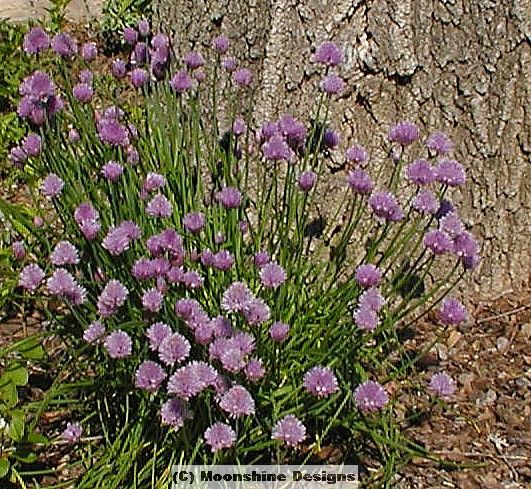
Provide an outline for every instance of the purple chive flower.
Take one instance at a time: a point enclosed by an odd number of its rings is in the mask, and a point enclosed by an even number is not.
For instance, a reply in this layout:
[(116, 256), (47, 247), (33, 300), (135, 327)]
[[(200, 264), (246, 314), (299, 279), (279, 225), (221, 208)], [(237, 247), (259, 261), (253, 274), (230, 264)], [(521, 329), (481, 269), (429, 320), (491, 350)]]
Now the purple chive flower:
[(242, 199), (242, 195), (240, 191), (233, 187), (224, 187), (221, 191), (216, 194), (216, 199), (224, 208), (231, 209), (239, 207), (241, 204)]
[(234, 311), (243, 311), (251, 301), (253, 299), (253, 295), (245, 283), (241, 282), (233, 282), (223, 294), (221, 302), (221, 308), (224, 310), (229, 312)]
[(163, 306), (164, 298), (163, 294), (158, 290), (153, 288), (144, 292), (142, 296), (142, 305), (144, 309), (150, 312), (155, 313), (160, 311)]
[(375, 330), (378, 325), (378, 315), (376, 311), (368, 307), (360, 307), (354, 311), (353, 318), (356, 325), (360, 330), (367, 331), (371, 331)]
[(52, 39), (51, 46), (53, 51), (57, 54), (66, 59), (73, 57), (77, 52), (77, 45), (75, 41), (72, 37), (67, 34), (63, 33), (59, 33)]
[(126, 27), (123, 32), (123, 38), (125, 42), (131, 45), (133, 45), (137, 42), (138, 38), (138, 33), (135, 28), (130, 27)]
[(247, 304), (242, 312), (248, 324), (252, 326), (262, 324), (267, 321), (270, 317), (270, 309), (263, 299), (256, 298), (252, 298)]
[(427, 214), (433, 214), (437, 211), (439, 207), (439, 203), (435, 195), (432, 191), (428, 190), (421, 190), (414, 198), (412, 202), (412, 206), (416, 211)]
[(256, 267), (261, 268), (270, 262), (271, 260), (270, 254), (266, 251), (259, 251), (254, 254), (254, 263)]
[(202, 251), (200, 260), (203, 266), (212, 266), (214, 262), (214, 254), (211, 250), (207, 249), (207, 250)]
[(233, 266), (234, 262), (234, 258), (228, 250), (223, 250), (213, 255), (213, 261), (212, 266), (217, 269), (221, 271), (227, 271)]
[(64, 181), (55, 174), (49, 173), (41, 183), (40, 189), (43, 195), (47, 197), (54, 198), (60, 195), (64, 187)]
[[(303, 123), (299, 121), (289, 114), (285, 114), (278, 120), (277, 129), (278, 132), (285, 137), (288, 144), (293, 150), (300, 148), (304, 145), (307, 135), (307, 129)], [(275, 125), (270, 129), (274, 129)]]
[(153, 361), (148, 360), (141, 363), (135, 374), (135, 387), (153, 393), (157, 392), (166, 377), (166, 374), (160, 365)]
[(320, 86), (321, 90), (329, 95), (338, 94), (343, 91), (344, 87), (345, 87), (345, 83), (342, 78), (334, 74), (329, 74), (321, 81)]
[(77, 130), (73, 128), (69, 129), (68, 138), (70, 142), (75, 143), (79, 141), (80, 140), (80, 136)]
[(369, 199), (369, 205), (374, 213), (377, 217), (388, 221), (395, 222), (403, 219), (404, 215), (402, 210), (395, 196), (389, 192), (382, 191), (373, 194)]
[(19, 168), (22, 168), (27, 159), (27, 153), (20, 147), (15, 147), (10, 150), (10, 152), (8, 158), (10, 162), (14, 165)]
[(17, 260), (22, 260), (25, 256), (26, 255), (24, 243), (21, 241), (14, 241), (11, 246), (12, 253), (13, 257)]
[(58, 268), (53, 273), (51, 277), (47, 280), (47, 289), (49, 293), (56, 296), (65, 298), (76, 305), (82, 304), (86, 297), (86, 293), (85, 289), (79, 286), (72, 275), (66, 270), (62, 268)]
[(146, 192), (150, 192), (162, 188), (166, 184), (166, 180), (164, 176), (156, 173), (151, 172), (147, 174), (147, 175), (143, 183), (143, 188)]
[(112, 63), (111, 67), (111, 71), (113, 76), (118, 79), (122, 79), (126, 76), (127, 72), (127, 69), (125, 61), (120, 59), (115, 59)]
[(234, 120), (232, 127), (232, 130), (235, 136), (239, 136), (246, 132), (247, 127), (245, 121), (242, 117), (239, 117)]
[(288, 325), (279, 321), (274, 323), (273, 323), (269, 329), (269, 335), (274, 342), (281, 343), (285, 341), (288, 337), (289, 333), (289, 329), (290, 329)]
[(185, 405), (182, 400), (176, 398), (172, 398), (164, 403), (161, 408), (161, 418), (162, 424), (171, 426), (173, 429), (177, 429), (181, 428), (184, 424), (185, 415), (186, 415), (185, 409)]
[(367, 152), (364, 147), (359, 145), (355, 145), (348, 148), (346, 151), (345, 155), (348, 161), (356, 164), (362, 166), (367, 160), (368, 156)]
[(446, 372), (442, 372), (433, 374), (431, 378), (428, 386), (428, 390), (433, 394), (444, 399), (448, 398), (455, 392), (456, 388), (455, 382)]
[(215, 38), (214, 38), (212, 42), (212, 46), (215, 51), (220, 54), (223, 54), (227, 52), (229, 48), (229, 43), (230, 45), (229, 39), (225, 36), (219, 36)]
[(129, 292), (127, 288), (117, 280), (111, 279), (106, 285), (98, 299), (97, 304), (99, 314), (104, 318), (109, 317), (116, 313), (119, 308), (124, 304)]
[(93, 221), (87, 220), (88, 221), (83, 221), (79, 223), (80, 230), (83, 235), (87, 240), (91, 240), (95, 239), (101, 228), (101, 224), (97, 221)]
[(222, 62), (222, 67), (228, 71), (233, 73), (236, 69), (238, 64), (236, 59), (233, 57), (225, 57)]
[(194, 299), (183, 299), (176, 300), (175, 307), (175, 312), (178, 317), (184, 320), (188, 320), (202, 311), (201, 305)]
[(95, 321), (88, 326), (85, 330), (83, 334), (83, 338), (85, 342), (91, 343), (95, 343), (105, 334), (106, 330), (102, 323), (98, 321)]
[(33, 220), (33, 224), (34, 224), (36, 228), (41, 228), (44, 224), (44, 219), (40, 216), (35, 216)]
[(440, 219), (439, 224), (439, 229), (447, 233), (454, 240), (464, 232), (465, 228), (463, 223), (456, 212), (452, 211)]
[(455, 299), (449, 298), (443, 301), (441, 306), (438, 311), (438, 316), (440, 321), (445, 325), (456, 325), (466, 321), (467, 317), (467, 312), (465, 306), (460, 302)]
[(465, 171), (462, 165), (458, 162), (454, 160), (444, 160), (439, 162), (435, 169), (436, 180), (439, 182), (449, 186), (450, 187), (456, 187), (464, 184), (466, 180), (466, 176)]
[(130, 144), (129, 133), (126, 127), (114, 118), (103, 117), (97, 123), (98, 136), (102, 142), (115, 146), (127, 147)]
[(276, 161), (284, 160), (289, 161), (292, 156), (292, 152), (289, 146), (285, 140), (280, 136), (274, 135), (266, 142), (262, 146), (262, 152), (265, 158), (269, 160)]
[(252, 80), (252, 76), (251, 71), (245, 68), (240, 68), (242, 69), (237, 69), (233, 72), (232, 77), (232, 81), (233, 79), (234, 83), (242, 87), (246, 87), (250, 85)]
[[(158, 348), (160, 360), (166, 365), (171, 366), (177, 363), (180, 363), (186, 359), (189, 355), (191, 346), (187, 339), (179, 333), (173, 333), (167, 334), (164, 338), (160, 339), (165, 331), (159, 326), (157, 330), (152, 330), (152, 337), (156, 334), (161, 335), (156, 338), (155, 344), (160, 340), (159, 346)], [(155, 323), (159, 324), (163, 323)]]
[(94, 93), (92, 86), (86, 83), (79, 83), (74, 86), (73, 90), (73, 94), (74, 98), (80, 102), (85, 103), (89, 102), (92, 98)]
[(163, 194), (158, 194), (152, 198), (147, 205), (146, 209), (146, 213), (151, 217), (158, 217), (165, 218), (170, 217), (172, 213), (173, 207), (171, 203)]
[(150, 31), (150, 27), (149, 22), (147, 19), (142, 19), (138, 22), (137, 26), (138, 32), (139, 32), (141, 36), (145, 37), (149, 35)]
[(406, 175), (409, 180), (414, 183), (418, 185), (426, 185), (432, 183), (435, 179), (435, 174), (433, 168), (427, 160), (423, 159), (418, 159), (409, 165), (406, 170)]
[(83, 431), (82, 426), (78, 423), (72, 423), (68, 422), (66, 428), (61, 435), (62, 440), (72, 444), (79, 442)]
[(312, 368), (304, 374), (303, 385), (307, 391), (317, 397), (327, 397), (338, 390), (338, 385), (336, 377), (331, 369), (327, 367), (316, 366)]
[(300, 174), (297, 181), (298, 187), (302, 192), (308, 192), (314, 187), (317, 177), (315, 173), (311, 171), (307, 171)]
[(430, 135), (426, 141), (425, 146), (429, 149), (433, 151), (438, 155), (444, 155), (450, 152), (453, 148), (453, 144), (447, 135), (441, 132), (437, 132)]
[(382, 273), (379, 268), (372, 264), (364, 264), (357, 267), (355, 274), (355, 278), (357, 283), (362, 287), (366, 289), (372, 287), (377, 286), (380, 282), (382, 277)]
[(367, 381), (357, 387), (354, 394), (356, 404), (363, 413), (368, 413), (380, 410), (388, 401), (388, 396), (384, 388), (379, 383), (372, 381)]
[(141, 232), (139, 227), (131, 221), (124, 221), (116, 227), (113, 227), (109, 230), (107, 235), (102, 242), (102, 246), (109, 251), (112, 255), (118, 255), (128, 249), (131, 241), (139, 238)]
[(132, 352), (132, 341), (129, 335), (125, 332), (121, 330), (116, 330), (109, 334), (105, 340), (104, 345), (108, 353), (111, 358), (124, 358), (130, 356)]
[(37, 54), (49, 48), (50, 44), (49, 38), (47, 34), (42, 28), (38, 27), (33, 27), (25, 36), (23, 42), (23, 48), (26, 53), (31, 54)]
[(446, 215), (451, 212), (455, 211), (455, 208), (452, 202), (446, 199), (442, 199), (444, 200), (441, 200), (440, 204), (435, 214), (435, 217), (440, 220), (441, 219)]
[(149, 74), (148, 73), (145, 69), (141, 68), (136, 68), (131, 71), (130, 76), (131, 74), (131, 81), (132, 85), (136, 88), (138, 88), (146, 84), (149, 78)]
[(171, 88), (178, 94), (181, 94), (193, 88), (193, 80), (186, 71), (179, 71), (171, 78), (170, 83)]
[(236, 440), (236, 434), (232, 428), (228, 425), (223, 423), (217, 422), (207, 429), (204, 434), (204, 438), (207, 445), (211, 446), (211, 451), (214, 453), (224, 448), (229, 448), (233, 446)]
[(95, 208), (89, 203), (82, 203), (75, 209), (74, 213), (74, 217), (75, 221), (79, 224), (84, 221), (95, 221), (99, 219), (99, 214)]
[(286, 281), (287, 275), (283, 267), (274, 262), (270, 262), (262, 267), (260, 271), (260, 279), (264, 287), (276, 289), (277, 288)]
[(34, 133), (29, 133), (23, 141), (22, 144), (22, 149), (30, 156), (36, 157), (41, 153), (42, 149), (42, 140), (40, 136)]
[(88, 42), (84, 44), (83, 44), (81, 48), (81, 55), (85, 61), (89, 62), (95, 59), (98, 53), (97, 45), (93, 42)]
[(170, 394), (174, 394), (181, 399), (188, 400), (198, 394), (208, 386), (206, 384), (199, 382), (196, 372), (193, 368), (191, 363), (176, 370), (170, 378), (169, 380), (167, 389)]
[(331, 42), (325, 42), (318, 46), (314, 56), (314, 61), (318, 63), (324, 64), (330, 66), (337, 66), (342, 64), (344, 56), (342, 50), (335, 43)]
[(146, 63), (148, 54), (148, 48), (147, 44), (143, 42), (138, 42), (135, 46), (133, 51), (131, 55), (131, 61), (133, 64), (140, 65)]
[(88, 69), (83, 69), (79, 74), (79, 79), (81, 83), (86, 83), (84, 84), (92, 85), (94, 76), (92, 71)]
[(29, 264), (24, 267), (21, 271), (19, 276), (18, 285), (23, 288), (32, 292), (36, 290), (41, 283), (45, 277), (44, 271), (36, 264)]
[(79, 263), (79, 256), (77, 248), (72, 244), (68, 241), (60, 241), (55, 247), (50, 256), (50, 260), (52, 264), (58, 266), (71, 264), (75, 264)]
[(411, 144), (416, 141), (419, 137), (419, 129), (417, 125), (409, 121), (403, 121), (398, 123), (389, 130), (388, 137), (391, 142), (396, 142), (403, 146), (407, 146)]
[(193, 70), (198, 68), (204, 65), (205, 61), (202, 55), (198, 52), (194, 51), (189, 51), (184, 57), (184, 63), (188, 69)]
[(198, 212), (193, 213), (189, 213), (184, 216), (183, 220), (183, 224), (186, 230), (194, 234), (200, 232), (203, 228), (205, 224), (205, 219), (203, 214)]
[(323, 138), (323, 143), (325, 147), (329, 149), (333, 149), (337, 147), (340, 143), (340, 134), (335, 131), (331, 129), (327, 129), (324, 131)]
[(287, 415), (275, 424), (272, 431), (272, 439), (281, 441), (287, 445), (294, 447), (300, 444), (306, 437), (306, 428), (296, 416), (289, 414), (291, 415)]
[(463, 259), (474, 257), (479, 257), (479, 247), (477, 241), (471, 233), (467, 231), (462, 231), (454, 240), (454, 247), (453, 252), (459, 257)]
[(261, 359), (250, 359), (246, 365), (244, 371), (246, 378), (252, 381), (257, 381), (261, 379), (265, 376), (266, 372)]
[(432, 230), (427, 232), (424, 238), (424, 246), (430, 250), (436, 255), (440, 255), (452, 252), (454, 248), (453, 242), (451, 238), (448, 234), (443, 231), (437, 230)]
[(363, 292), (360, 297), (358, 302), (360, 308), (365, 309), (370, 309), (377, 312), (385, 305), (386, 301), (382, 294), (376, 287), (372, 287)]
[(255, 403), (249, 392), (242, 386), (237, 385), (232, 387), (226, 392), (222, 396), (219, 404), (221, 408), (228, 413), (230, 418), (237, 418), (246, 415), (254, 414), (255, 410)]
[(114, 182), (118, 181), (123, 173), (123, 166), (118, 163), (114, 161), (108, 161), (102, 168), (101, 172), (105, 179), (109, 181)]
[(149, 348), (154, 351), (158, 351), (162, 343), (166, 338), (172, 334), (171, 328), (166, 324), (161, 322), (157, 322), (152, 324), (147, 330), (146, 335), (149, 341)]
[(356, 169), (349, 172), (346, 179), (349, 186), (353, 191), (359, 194), (363, 195), (370, 194), (374, 188), (374, 183), (368, 174), (368, 173), (360, 169)]

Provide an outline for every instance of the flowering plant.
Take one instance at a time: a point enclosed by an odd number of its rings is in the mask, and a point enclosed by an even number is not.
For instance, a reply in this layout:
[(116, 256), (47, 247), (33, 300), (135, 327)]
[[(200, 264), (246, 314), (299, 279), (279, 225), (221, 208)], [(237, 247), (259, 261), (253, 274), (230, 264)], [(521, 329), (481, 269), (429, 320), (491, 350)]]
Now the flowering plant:
[[(341, 430), (354, 440), (366, 439), (410, 453), (419, 450), (402, 437), (392, 415), (397, 380), (408, 378), (414, 365), (400, 340), (399, 332), (436, 308), (442, 324), (456, 324), (467, 319), (463, 304), (447, 296), (459, 279), (479, 262), (478, 245), (449, 199), (450, 190), (466, 182), (463, 165), (449, 158), (453, 142), (443, 133), (434, 133), (424, 140), (416, 123), (400, 122), (388, 132), (389, 159), (375, 166), (370, 150), (354, 144), (345, 151), (346, 180), (333, 212), (318, 219), (316, 206), (327, 184), (327, 157), (341, 146), (340, 135), (328, 125), (329, 106), (346, 85), (338, 73), (345, 56), (335, 43), (320, 44), (313, 58), (326, 72), (319, 84), (321, 93), (310, 122), (285, 114), (269, 121), (254, 121), (251, 92), (253, 73), (230, 55), (228, 38), (214, 38), (209, 56), (193, 51), (176, 60), (168, 36), (152, 33), (146, 20), (135, 29), (127, 28), (123, 37), (130, 46), (130, 58), (112, 60), (110, 73), (97, 76), (89, 69), (98, 49), (93, 43), (80, 46), (64, 32), (51, 39), (37, 27), (28, 34), (24, 49), (36, 53), (51, 48), (58, 57), (56, 74), (35, 71), (21, 83), (19, 114), (34, 126), (21, 145), (11, 150), (12, 163), (41, 177), (36, 204), (45, 206), (27, 239), (28, 253), (20, 241), (12, 250), (21, 262), (18, 286), (28, 300), (44, 305), (52, 328), (78, 362), (79, 373), (92, 378), (95, 386), (85, 402), (97, 408), (101, 427), (89, 422), (91, 411), (75, 413), (93, 430), (101, 430), (108, 444), (122, 447), (125, 455), (145, 464), (134, 477), (149, 480), (150, 466), (165, 467), (176, 461), (266, 461), (309, 460)], [(452, 380), (440, 372), (425, 390), (443, 398), (453, 394)], [(97, 477), (131, 477), (110, 471), (103, 456), (97, 475), (89, 470), (81, 487), (92, 487)], [(81, 436), (80, 425), (68, 425), (66, 439), (75, 443)]]

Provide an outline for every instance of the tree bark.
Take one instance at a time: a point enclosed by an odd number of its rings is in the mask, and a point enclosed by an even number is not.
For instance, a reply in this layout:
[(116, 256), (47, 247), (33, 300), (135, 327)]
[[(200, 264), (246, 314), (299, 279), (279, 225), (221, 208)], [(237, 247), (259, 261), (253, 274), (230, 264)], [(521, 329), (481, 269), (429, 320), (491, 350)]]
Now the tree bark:
[(373, 161), (384, 160), (383, 143), (388, 127), (403, 118), (415, 121), (427, 129), (446, 131), (455, 142), (454, 156), (465, 165), (469, 179), (466, 187), (452, 195), (463, 217), (482, 241), (482, 260), (479, 271), (468, 284), (469, 297), (491, 297), (529, 285), (531, 265), (530, 184), (531, 124), (531, 92), (530, 3), (525, 0), (333, 0), (155, 0), (155, 10), (163, 26), (174, 33), (178, 49), (206, 49), (213, 36), (223, 33), (231, 38), (233, 52), (250, 64), (257, 77), (257, 123), (285, 112), (306, 117), (314, 105), (316, 90), (322, 71), (310, 62), (311, 50), (324, 40), (334, 40), (346, 50), (346, 62), (341, 72), (349, 87), (334, 107), (330, 118), (343, 135), (343, 147), (355, 142), (377, 149), (372, 154)]

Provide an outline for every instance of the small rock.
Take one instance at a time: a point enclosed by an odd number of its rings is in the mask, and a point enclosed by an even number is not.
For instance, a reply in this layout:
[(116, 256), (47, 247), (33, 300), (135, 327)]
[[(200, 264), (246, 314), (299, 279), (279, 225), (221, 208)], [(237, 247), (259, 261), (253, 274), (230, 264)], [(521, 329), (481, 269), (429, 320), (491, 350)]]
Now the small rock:
[(481, 405), (490, 405), (494, 404), (497, 398), (497, 394), (494, 390), (490, 389), (485, 393), (482, 393), (476, 400), (476, 404)]
[(508, 339), (502, 336), (497, 339), (496, 344), (498, 350), (504, 350), (508, 347), (509, 343), (510, 343)]

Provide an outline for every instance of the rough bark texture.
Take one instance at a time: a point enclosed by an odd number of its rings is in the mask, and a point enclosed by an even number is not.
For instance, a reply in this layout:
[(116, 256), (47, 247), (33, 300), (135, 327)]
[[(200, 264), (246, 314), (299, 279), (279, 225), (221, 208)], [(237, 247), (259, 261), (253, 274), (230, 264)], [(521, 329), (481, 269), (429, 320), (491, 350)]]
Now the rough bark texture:
[[(471, 289), (483, 296), (496, 296), (510, 289), (528, 285), (531, 261), (530, 190), (531, 118), (531, 94), (530, 3), (525, 0), (376, 0), (372, 1), (354, 0), (155, 0), (156, 10), (164, 27), (174, 33), (179, 50), (206, 47), (213, 35), (224, 33), (233, 40), (233, 52), (250, 63), (258, 79), (258, 101), (256, 117), (259, 122), (284, 111), (306, 116), (314, 103), (321, 71), (309, 61), (313, 47), (326, 40), (334, 40), (346, 49), (346, 63), (341, 72), (350, 87), (334, 107), (331, 119), (343, 132), (343, 145), (358, 142), (369, 147), (383, 147), (383, 138), (389, 126), (406, 117), (428, 128), (448, 131), (456, 143), (454, 154), (467, 168), (469, 181), (465, 189), (454, 195), (465, 219), (482, 239), (482, 264)], [(384, 152), (374, 151), (373, 160), (384, 159)]]

